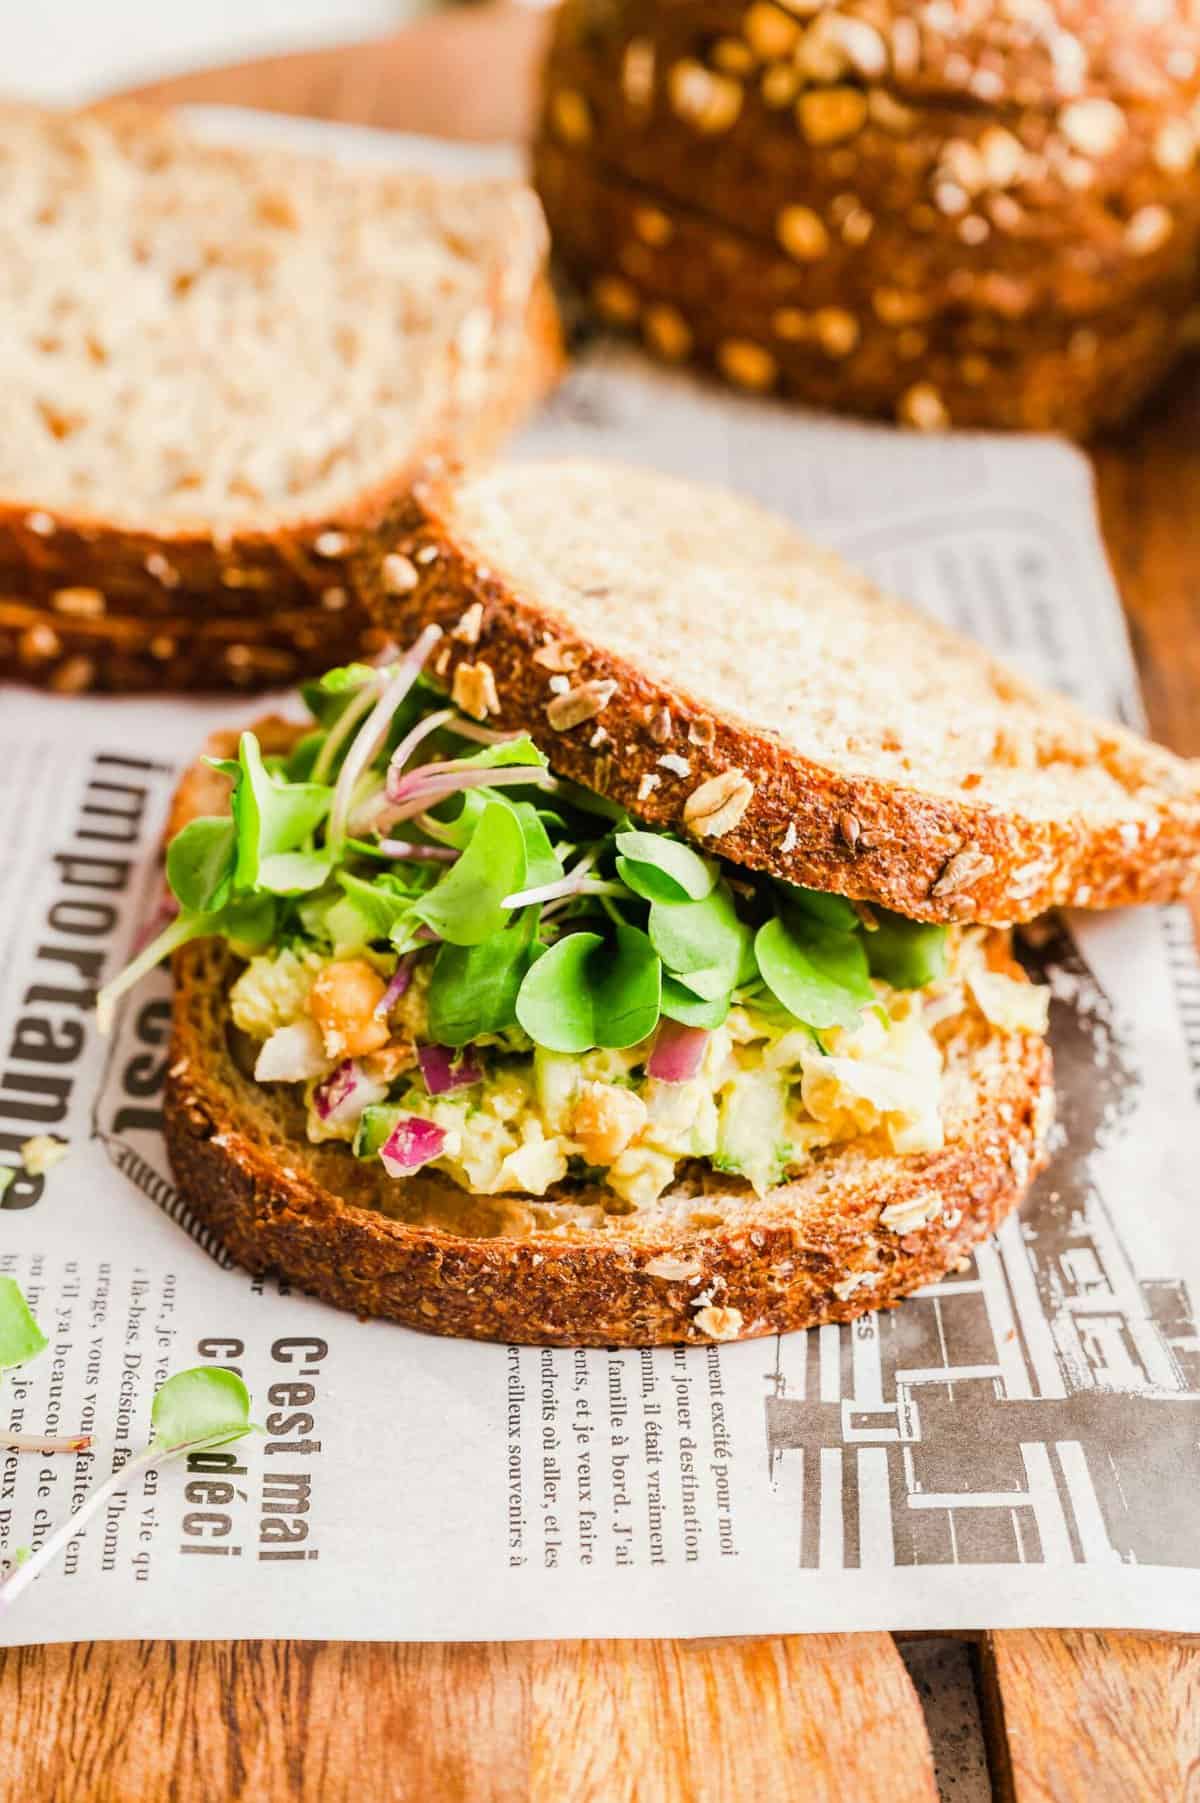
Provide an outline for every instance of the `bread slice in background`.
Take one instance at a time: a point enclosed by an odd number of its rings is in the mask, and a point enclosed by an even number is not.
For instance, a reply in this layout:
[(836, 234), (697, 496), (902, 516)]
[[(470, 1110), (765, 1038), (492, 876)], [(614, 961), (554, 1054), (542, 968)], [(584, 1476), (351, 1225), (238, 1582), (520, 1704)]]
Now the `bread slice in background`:
[[(174, 959), (173, 1033), (165, 1099), (166, 1142), (177, 1182), (189, 1206), (247, 1269), (275, 1272), (338, 1307), (450, 1336), (538, 1344), (636, 1346), (744, 1338), (849, 1319), (898, 1299), (953, 1268), (1017, 1205), (1042, 1162), (1053, 1106), (1050, 1050), (1036, 1034), (999, 1032), (970, 1004), (945, 1044), (944, 1149), (901, 1157), (867, 1139), (817, 1152), (801, 1177), (759, 1198), (746, 1183), (711, 1172), (680, 1184), (651, 1208), (616, 1216), (604, 1214), (602, 1190), (578, 1184), (545, 1196), (472, 1195), (430, 1169), (399, 1182), (340, 1142), (308, 1143), (304, 1105), (289, 1085), (263, 1087), (245, 1073), (230, 1022), (228, 989), (241, 966), (220, 941), (187, 945)], [(185, 777), (171, 816), (171, 831), (225, 806), (228, 781), (201, 762)], [(301, 729), (274, 718), (258, 727), (264, 751), (284, 751)], [(1018, 976), (999, 933), (989, 947), (992, 966)], [(217, 733), (206, 749), (228, 756), (235, 739)]]
[[(1180, 345), (1196, 283), (1191, 263), (1166, 260), (1156, 281), (1139, 258), (1136, 288), (1121, 278), (1131, 262), (1123, 250), (1102, 255), (1097, 245), (1085, 262), (1062, 247), (1028, 243), (1029, 268), (979, 286), (1001, 309), (966, 305), (970, 290), (960, 246), (949, 244), (938, 268), (937, 241), (915, 243), (903, 226), (872, 227), (870, 268), (864, 251), (826, 236), (824, 253), (810, 261), (788, 255), (775, 235), (762, 239), (607, 172), (594, 158), (543, 140), (533, 155), (536, 180), (554, 230), (557, 260), (606, 323), (637, 331), (651, 352), (669, 363), (706, 365), (735, 386), (931, 429), (946, 425), (1060, 431), (1080, 437), (1121, 418), (1159, 381)], [(798, 236), (826, 231), (807, 206), (785, 216), (809, 220)]]
[[(381, 626), (402, 642), (431, 620), (448, 632), (430, 670), (468, 711), (485, 710), (492, 724), (529, 730), (559, 772), (610, 796), (653, 825), (681, 830), (730, 860), (928, 920), (1007, 924), (1061, 904), (1095, 907), (1174, 897), (1200, 880), (1200, 768), (1036, 686), (965, 639), (909, 608), (759, 506), (732, 494), (622, 465), (567, 461), (513, 464), (453, 487), (437, 479), (418, 485), (360, 561), (359, 583)], [(412, 580), (402, 595), (387, 592), (399, 557)]]
[[(722, 0), (567, 0), (556, 10), (535, 137), (535, 177), (563, 263), (595, 301), (623, 294), (621, 324), (640, 314), (656, 354), (709, 363), (731, 382), (853, 412), (885, 413), (920, 429), (979, 424), (1090, 433), (1133, 409), (1166, 368), (1188, 327), (1200, 239), (1197, 102), (1200, 91), (1200, 23), (1189, 6), (1131, 7), (1122, 0), (1046, 0), (1046, 4), (931, 7), (909, 0), (852, 8)], [(795, 350), (796, 312), (837, 309), (830, 359)], [(772, 283), (795, 291), (778, 334), (757, 298), (767, 257), (777, 260)], [(614, 230), (614, 203), (595, 196), (601, 182), (631, 193), (631, 229)], [(1039, 343), (1047, 315), (1062, 320), (1071, 356)], [(717, 340), (710, 305), (696, 305), (695, 288), (724, 316)]]
[[(485, 458), (546, 392), (561, 366), (561, 337), (545, 277), (546, 229), (535, 196), (515, 180), (453, 180), (271, 149), (231, 149), (191, 137), (166, 114), (126, 106), (68, 115), (19, 108), (0, 113), (0, 298), (8, 325), (5, 406), (0, 412), (0, 589), (52, 608), (61, 590), (92, 589), (116, 616), (233, 614), (248, 620), (296, 607), (342, 613), (340, 656), (350, 655), (366, 623), (348, 592), (346, 562), (358, 538), (430, 457)], [(4, 673), (38, 675), (18, 659)]]

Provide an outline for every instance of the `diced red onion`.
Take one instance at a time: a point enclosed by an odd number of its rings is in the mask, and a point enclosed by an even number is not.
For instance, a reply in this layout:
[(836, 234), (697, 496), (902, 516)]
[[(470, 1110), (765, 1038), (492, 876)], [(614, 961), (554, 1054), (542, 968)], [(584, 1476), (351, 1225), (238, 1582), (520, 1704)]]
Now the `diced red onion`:
[(646, 1064), (646, 1075), (666, 1083), (683, 1083), (695, 1077), (701, 1066), (710, 1036), (709, 1030), (689, 1026), (664, 1017), (660, 1022), (653, 1047)]
[(387, 1086), (370, 1080), (355, 1060), (346, 1058), (314, 1088), (312, 1100), (317, 1115), (326, 1125), (344, 1125), (357, 1120), (365, 1108), (383, 1101), (387, 1094)]
[(415, 958), (410, 952), (402, 957), (383, 995), (374, 1010), (374, 1018), (385, 1019), (396, 1003), (403, 997), (411, 983)]
[(435, 1096), (482, 1082), (482, 1072), (473, 1060), (468, 1049), (458, 1049), (436, 1044), (418, 1046), (417, 1057), (428, 1092)]
[(380, 1150), (380, 1159), (390, 1176), (402, 1177), (414, 1172), (441, 1156), (447, 1136), (443, 1128), (419, 1116), (401, 1116)]

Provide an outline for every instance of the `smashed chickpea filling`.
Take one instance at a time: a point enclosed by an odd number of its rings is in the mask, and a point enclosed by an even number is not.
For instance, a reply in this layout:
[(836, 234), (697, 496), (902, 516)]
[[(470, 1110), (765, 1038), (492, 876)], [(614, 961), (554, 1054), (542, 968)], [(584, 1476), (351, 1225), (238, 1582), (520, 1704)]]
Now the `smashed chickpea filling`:
[[(624, 1050), (567, 1055), (536, 1047), (516, 1028), (475, 1041), (446, 1093), (434, 1093), (421, 1052), (427, 1051), (429, 960), (418, 960), (403, 993), (388, 995), (395, 962), (381, 955), (337, 960), (297, 944), (250, 959), (230, 990), (232, 1020), (258, 1047), (257, 1079), (303, 1084), (310, 1140), (343, 1140), (361, 1156), (381, 1155), (369, 1129), (375, 1117), (430, 1123), (441, 1135), (429, 1165), (472, 1194), (541, 1196), (582, 1183), (600, 1186), (607, 1212), (619, 1215), (650, 1206), (675, 1185), (683, 1165), (696, 1160), (748, 1182), (760, 1194), (801, 1171), (816, 1149), (870, 1136), (898, 1155), (936, 1151), (942, 1146), (946, 1043), (970, 1015), (992, 1031), (1045, 1034), (1049, 993), (988, 965), (985, 929), (952, 929), (945, 975), (921, 989), (899, 990), (878, 979), (856, 1025), (817, 1032), (748, 998), (736, 998), (723, 1024), (707, 1033), (695, 1072), (682, 1081), (665, 1081), (646, 1072), (654, 1039)], [(347, 1093), (330, 1107), (327, 1093), (336, 1079)]]

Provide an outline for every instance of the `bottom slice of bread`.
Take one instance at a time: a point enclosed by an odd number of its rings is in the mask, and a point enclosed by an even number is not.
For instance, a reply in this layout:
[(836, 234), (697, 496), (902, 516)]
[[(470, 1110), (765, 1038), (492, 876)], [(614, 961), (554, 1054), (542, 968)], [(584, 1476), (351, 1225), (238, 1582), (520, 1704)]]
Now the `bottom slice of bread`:
[(1032, 1035), (996, 1033), (970, 1013), (946, 1048), (945, 1147), (939, 1152), (901, 1157), (866, 1140), (820, 1152), (798, 1178), (759, 1198), (749, 1186), (708, 1171), (635, 1215), (604, 1216), (601, 1191), (582, 1187), (544, 1198), (471, 1195), (437, 1172), (423, 1171), (401, 1184), (339, 1143), (309, 1144), (301, 1101), (282, 1085), (264, 1089), (243, 1072), (231, 1034), (227, 993), (238, 964), (219, 941), (190, 945), (176, 956), (173, 1046), (165, 1108), (169, 1154), (183, 1196), (239, 1262), (254, 1272), (273, 1271), (336, 1306), (444, 1335), (529, 1344), (639, 1346), (745, 1338), (839, 1321), (888, 1305), (959, 1265), (1020, 1200), (1041, 1163), (1052, 1109), (1051, 1060), (1045, 1043)]

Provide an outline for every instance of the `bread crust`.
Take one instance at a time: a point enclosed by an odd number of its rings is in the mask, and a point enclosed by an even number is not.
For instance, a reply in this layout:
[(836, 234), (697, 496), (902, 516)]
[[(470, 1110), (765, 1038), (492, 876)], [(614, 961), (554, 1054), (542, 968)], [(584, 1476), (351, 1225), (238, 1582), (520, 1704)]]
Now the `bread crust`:
[[(1200, 69), (1193, 59), (1198, 27), (1192, 4), (1131, 10), (1125, 0), (1051, 0), (1045, 5), (998, 5), (995, 0), (954, 0), (952, 7), (930, 9), (926, 0), (873, 0), (871, 5), (835, 9), (869, 25), (871, 34), (844, 39), (850, 51), (839, 74), (808, 68), (809, 79), (817, 85), (839, 79), (880, 82), (908, 102), (972, 106), (991, 105), (1036, 110), (1056, 107), (1077, 98), (1110, 97), (1126, 106), (1152, 106), (1200, 93)], [(637, 35), (675, 55), (745, 37), (756, 53), (736, 74), (795, 53), (796, 42), (759, 49), (740, 0), (609, 0), (604, 7), (572, 0), (555, 19), (556, 43), (594, 51)], [(808, 26), (824, 7), (771, 0), (772, 10)]]
[(202, 598), (196, 597), (196, 612), (178, 612), (159, 618), (105, 614), (96, 618), (69, 611), (77, 596), (89, 597), (95, 590), (63, 591), (68, 607), (44, 606), (0, 594), (0, 675), (61, 694), (250, 691), (283, 686), (379, 651), (387, 636), (348, 605), (334, 613), (317, 606), (291, 605), (264, 618), (202, 617)]
[[(1064, 431), (1081, 439), (1127, 415), (1161, 378), (1176, 352), (1195, 281), (1189, 267), (1084, 316), (1052, 304), (1055, 276), (1051, 266), (1038, 281), (1008, 278), (980, 290), (1020, 316), (963, 299), (953, 272), (943, 281), (904, 289), (890, 282), (875, 291), (875, 303), (862, 291), (864, 251), (845, 252), (814, 267), (802, 266), (770, 246), (604, 174), (591, 160), (543, 142), (535, 154), (535, 168), (561, 264), (608, 323), (639, 332), (647, 348), (665, 362), (702, 364), (733, 384), (929, 429), (954, 426)], [(665, 236), (649, 244), (639, 230), (649, 208)], [(895, 258), (873, 245), (872, 267), (896, 271), (902, 243)], [(1097, 296), (1105, 287), (1100, 275), (1089, 279)]]
[[(917, 920), (1006, 925), (1070, 903), (1103, 907), (1173, 899), (1200, 881), (1200, 772), (1118, 727), (1094, 725), (1095, 757), (1108, 757), (1129, 792), (1153, 803), (1153, 823), (1072, 816), (1049, 819), (927, 793), (897, 782), (845, 774), (806, 757), (754, 724), (660, 681), (603, 645), (601, 619), (595, 639), (508, 580), (491, 545), (472, 542), (456, 511), (456, 490), (436, 477), (416, 486), (359, 567), (359, 586), (380, 623), (401, 643), (432, 620), (447, 634), (429, 673), (452, 689), (459, 665), (487, 663), (500, 705), (492, 724), (528, 732), (560, 773), (608, 796), (651, 824), (690, 834), (684, 806), (701, 782), (731, 771), (753, 773), (753, 794), (733, 828), (702, 844), (732, 861), (802, 884), (881, 904)], [(589, 727), (555, 732), (547, 718), (549, 669), (537, 659), (548, 643), (566, 646), (572, 659), (571, 681), (613, 685), (603, 713), (604, 741), (596, 745)], [(382, 559), (396, 548), (411, 558), (419, 580), (410, 595), (387, 595)], [(618, 483), (656, 480), (642, 473), (605, 465), (605, 478)], [(663, 755), (686, 759), (687, 779), (664, 775)], [(1075, 719), (1067, 703), (1046, 695), (1046, 712)], [(1011, 673), (994, 664), (996, 683), (1018, 683)]]
[[(1053, 428), (1081, 437), (1130, 413), (1166, 368), (1195, 291), (1200, 225), (1195, 98), (1200, 75), (1200, 21), (1190, 15), (1133, 20), (1117, 6), (1067, 0), (1014, 14), (985, 0), (937, 11), (903, 0), (866, 8), (792, 8), (766, 0), (742, 8), (719, 0), (616, 0), (604, 9), (570, 0), (559, 10), (545, 69), (535, 171), (559, 253), (605, 313), (626, 323), (652, 304), (648, 336), (663, 355), (708, 361), (731, 381), (855, 412), (891, 414), (906, 423)], [(978, 318), (996, 324), (996, 366), (961, 376), (941, 328)], [(803, 313), (835, 308), (828, 358), (787, 340), (771, 345), (765, 294), (804, 336)], [(1102, 342), (1119, 332), (1121, 344), (1075, 361), (1038, 343), (1046, 319), (1076, 317)]]
[[(1088, 185), (1080, 186), (1082, 159), (1060, 134), (1054, 113), (997, 108), (897, 105), (889, 112), (885, 87), (851, 141), (832, 144), (806, 143), (790, 109), (767, 108), (751, 79), (731, 129), (710, 138), (676, 111), (660, 87), (651, 105), (631, 111), (620, 89), (625, 40), (597, 53), (564, 47), (560, 34), (546, 66), (538, 146), (585, 159), (609, 178), (642, 188), (644, 209), (683, 207), (777, 249), (788, 242), (787, 211), (802, 206), (818, 220), (794, 247), (798, 271), (867, 320), (876, 293), (898, 289), (925, 300), (931, 313), (948, 304), (989, 311), (991, 294), (1002, 294), (1007, 318), (1032, 317), (1043, 306), (1084, 314), (1142, 292), (1195, 262), (1200, 202), (1193, 166), (1195, 133), (1187, 108), (1131, 110), (1116, 143), (1087, 160)], [(592, 122), (585, 138), (565, 139), (560, 123), (563, 93), (579, 95)], [(1152, 206), (1158, 231), (1139, 240), (1129, 222)], [(539, 171), (536, 181), (556, 237), (562, 225)], [(702, 58), (712, 36), (699, 33), (685, 60)], [(651, 216), (646, 243), (662, 243), (667, 229)]]

